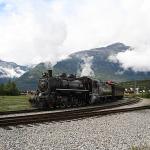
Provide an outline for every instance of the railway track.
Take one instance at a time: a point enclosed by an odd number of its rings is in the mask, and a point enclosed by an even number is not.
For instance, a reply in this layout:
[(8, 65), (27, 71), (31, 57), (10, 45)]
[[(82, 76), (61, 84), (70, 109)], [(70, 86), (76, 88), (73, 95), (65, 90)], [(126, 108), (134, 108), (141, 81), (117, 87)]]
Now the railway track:
[[(115, 102), (112, 104), (110, 104), (102, 106), (93, 106), (80, 108), (63, 110), (55, 111), (51, 111), (34, 113), (30, 113), (22, 115), (21, 114), (16, 116), (9, 116), (9, 115), (2, 118), (0, 118), (0, 127), (11, 126), (18, 125), (22, 124), (20, 125), (35, 123), (47, 122), (54, 121), (60, 121), (76, 119), (81, 118), (91, 117), (93, 116), (104, 115), (112, 113), (123, 112), (127, 110), (125, 108), (121, 109), (116, 109), (120, 106), (129, 105), (131, 105), (139, 102), (139, 99), (131, 99), (133, 100), (119, 101)], [(131, 106), (131, 110), (130, 108), (129, 111), (133, 110)]]
[(0, 112), (0, 115), (4, 115), (15, 114), (28, 113), (37, 112), (41, 111), (37, 109), (32, 108), (34, 109), (23, 110), (13, 111)]
[[(44, 111), (36, 108), (30, 108), (32, 109), (20, 110), (14, 111), (10, 111), (0, 112), (0, 116), (4, 115), (17, 114), (29, 113), (40, 112)], [(110, 102), (107, 102), (108, 103), (103, 104), (105, 103), (100, 104), (104, 109), (105, 105), (107, 107), (109, 107), (109, 103), (110, 103), (111, 107), (112, 106)], [(57, 110), (62, 110), (65, 108), (57, 108)], [(114, 103), (116, 102), (113, 102), (113, 105), (116, 105)], [(51, 109), (52, 112), (54, 109)], [(123, 99), (123, 103), (124, 105), (124, 101)], [(127, 99), (127, 98), (128, 97), (124, 98)], [(85, 107), (84, 105), (83, 107)], [(68, 109), (70, 109), (69, 107)], [(49, 111), (48, 109), (47, 111)]]

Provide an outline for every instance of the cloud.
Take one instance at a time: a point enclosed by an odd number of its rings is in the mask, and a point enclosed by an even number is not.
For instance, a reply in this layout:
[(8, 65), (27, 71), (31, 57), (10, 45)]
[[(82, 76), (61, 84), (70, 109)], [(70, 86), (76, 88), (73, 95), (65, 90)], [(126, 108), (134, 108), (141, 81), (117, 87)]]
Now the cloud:
[(125, 69), (130, 68), (136, 71), (150, 71), (148, 64), (150, 64), (150, 59), (147, 58), (150, 56), (150, 15), (149, 11), (150, 9), (150, 0), (108, 0), (110, 1), (102, 0), (39, 0), (33, 1), (35, 0), (0, 0), (0, 38), (0, 55), (1, 59), (14, 61), (21, 64), (38, 62), (42, 60), (45, 61), (49, 60), (53, 63), (71, 53), (80, 50), (104, 46), (116, 42), (122, 42), (134, 48), (133, 51), (127, 51), (123, 53), (119, 53), (116, 57), (117, 59)]
[(128, 50), (125, 52), (121, 52), (117, 54), (116, 58), (120, 63), (122, 67), (126, 70), (130, 68), (131, 69), (137, 72), (141, 71), (144, 72), (150, 71), (150, 51), (149, 46), (147, 47), (142, 46), (139, 50), (139, 48), (137, 48), (133, 50)]
[(7, 59), (5, 60), (10, 60), (15, 61), (19, 63), (34, 63), (34, 59), (35, 60), (37, 61), (37, 57), (40, 61), (43, 60), (49, 60), (53, 62), (55, 61), (57, 54), (57, 52), (65, 39), (66, 35), (66, 27), (64, 22), (59, 19), (55, 18), (50, 12), (45, 12), (52, 8), (51, 7), (51, 6), (48, 2), (40, 0), (38, 2), (40, 3), (35, 4), (35, 1), (30, 0), (32, 1), (26, 0), (28, 1), (7, 1), (3, 10), (0, 15), (0, 51), (1, 57)]

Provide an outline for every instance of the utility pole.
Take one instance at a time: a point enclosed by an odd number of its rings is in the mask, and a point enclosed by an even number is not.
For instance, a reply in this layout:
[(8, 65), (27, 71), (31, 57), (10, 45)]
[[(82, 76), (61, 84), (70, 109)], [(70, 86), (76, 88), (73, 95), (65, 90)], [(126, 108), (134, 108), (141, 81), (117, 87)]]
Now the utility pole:
[(137, 81), (135, 79), (134, 84), (134, 93), (136, 93), (136, 91)]

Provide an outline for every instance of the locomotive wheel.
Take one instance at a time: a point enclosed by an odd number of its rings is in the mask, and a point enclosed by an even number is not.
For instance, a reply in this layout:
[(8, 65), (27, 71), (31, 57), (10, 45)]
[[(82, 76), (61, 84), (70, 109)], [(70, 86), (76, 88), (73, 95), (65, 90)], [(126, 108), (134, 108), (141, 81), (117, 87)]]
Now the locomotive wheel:
[(61, 108), (67, 108), (68, 104), (66, 101), (62, 101), (60, 105)]
[(93, 96), (91, 96), (88, 101), (88, 104), (91, 105), (93, 104), (93, 98), (94, 100)]
[(58, 107), (54, 104), (53, 107), (55, 109)]
[(48, 109), (48, 104), (47, 106), (46, 102), (39, 102), (38, 105), (39, 109), (46, 110)]
[(82, 99), (78, 98), (78, 104), (79, 108), (81, 106), (83, 106), (83, 102)]
[(88, 102), (88, 104), (92, 105), (90, 104), (92, 104), (92, 100), (90, 99)]
[(67, 106), (69, 108), (72, 106), (70, 101), (68, 99)]
[(71, 107), (77, 107), (78, 105), (78, 99), (77, 99), (74, 97), (72, 97), (71, 100)]
[(65, 106), (63, 102), (60, 103), (56, 106), (61, 109), (61, 108), (65, 108)]

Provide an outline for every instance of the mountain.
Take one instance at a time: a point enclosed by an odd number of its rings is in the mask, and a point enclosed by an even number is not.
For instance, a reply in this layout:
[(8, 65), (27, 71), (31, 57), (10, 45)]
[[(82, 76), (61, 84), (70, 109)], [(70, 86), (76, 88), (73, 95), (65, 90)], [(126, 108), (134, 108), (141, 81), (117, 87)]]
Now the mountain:
[[(53, 70), (54, 74), (59, 74), (63, 72), (65, 72), (68, 74), (76, 74), (79, 76), (87, 75), (88, 76), (92, 76), (98, 79), (105, 80), (112, 80), (118, 82), (134, 80), (141, 80), (150, 79), (150, 72), (145, 73), (143, 72), (134, 72), (132, 69), (124, 70), (123, 69), (117, 61), (113, 60), (113, 56), (114, 56), (120, 52), (124, 52), (132, 47), (127, 46), (122, 43), (115, 43), (108, 46), (104, 47), (87, 50), (80, 51), (72, 54), (67, 57), (69, 58), (60, 61), (55, 65), (53, 66)], [(45, 63), (41, 63), (24, 74), (19, 78), (15, 81), (20, 89), (36, 89), (37, 85), (37, 82), (43, 72), (50, 68), (45, 65)]]
[[(63, 60), (57, 63), (54, 67), (55, 70), (58, 71), (76, 74), (81, 75), (90, 75), (89, 71), (90, 72), (96, 76), (96, 77), (101, 79), (108, 80), (113, 78), (113, 80), (117, 80), (119, 75), (119, 79), (120, 81), (122, 77), (121, 74), (123, 71), (123, 70), (117, 62), (115, 63), (109, 60), (109, 56), (113, 56), (120, 52), (123, 52), (130, 48), (130, 47), (125, 45), (121, 43), (115, 43), (106, 47), (97, 48), (89, 50), (86, 50), (74, 53), (70, 55), (68, 59)], [(87, 67), (87, 71), (86, 69)]]
[(38, 81), (42, 74), (44, 72), (51, 68), (51, 64), (48, 62), (44, 63), (41, 63), (32, 68), (30, 68), (30, 70), (22, 75), (20, 78), (16, 79), (16, 83), (18, 88), (21, 90), (35, 90), (37, 86)]
[(17, 65), (16, 63), (12, 62), (8, 62), (1, 60), (0, 61), (0, 83), (3, 83), (9, 80), (9, 79), (13, 79), (17, 78), (21, 76), (30, 69), (26, 66)]
[(63, 60), (57, 63), (54, 67), (54, 69), (58, 72), (64, 72), (71, 73), (79, 75), (85, 75), (94, 76), (99, 79), (104, 80), (113, 80), (117, 82), (132, 80), (137, 80), (150, 79), (150, 72), (134, 72), (132, 69), (124, 70), (116, 60), (112, 60), (116, 54), (120, 53), (118, 52), (123, 52), (129, 49), (131, 49), (131, 47), (127, 46), (122, 43), (114, 43), (114, 44), (104, 47), (92, 49), (90, 50), (86, 50), (74, 53), (69, 56), (68, 59)]

